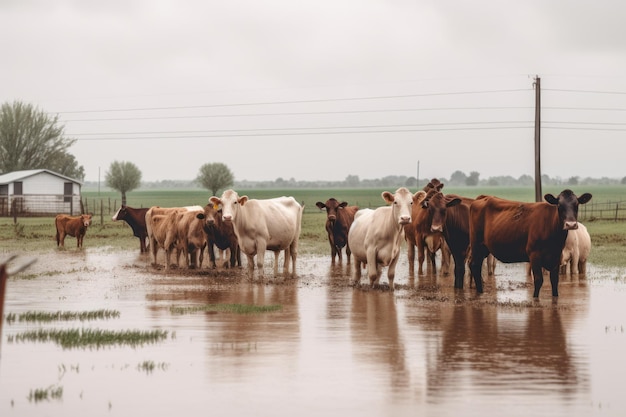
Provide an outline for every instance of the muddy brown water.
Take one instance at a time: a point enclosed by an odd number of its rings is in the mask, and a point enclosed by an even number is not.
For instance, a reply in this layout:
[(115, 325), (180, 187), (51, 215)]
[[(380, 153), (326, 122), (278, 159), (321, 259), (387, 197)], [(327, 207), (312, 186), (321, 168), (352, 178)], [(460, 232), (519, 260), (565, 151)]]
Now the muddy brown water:
[[(152, 268), (148, 257), (132, 252), (115, 252), (103, 247), (38, 253), (36, 264), (8, 281), (4, 315), (38, 311), (89, 311), (103, 309), (120, 311), (120, 317), (90, 321), (4, 322), (0, 350), (0, 416), (171, 416), (175, 415), (284, 416), (538, 416), (626, 416), (626, 279), (624, 271), (588, 266), (587, 277), (561, 277), (559, 301), (553, 302), (547, 279), (538, 302), (532, 300), (532, 285), (522, 264), (498, 264), (495, 277), (485, 277), (486, 292), (478, 298), (473, 289), (454, 290), (451, 277), (429, 275), (410, 278), (404, 253), (398, 266), (395, 293), (386, 288), (368, 289), (365, 276), (360, 287), (350, 286), (350, 266), (332, 266), (329, 257), (299, 256), (297, 279), (274, 278), (268, 265), (266, 280), (247, 281), (243, 270), (168, 271)], [(119, 346), (64, 349), (55, 343), (16, 341), (18, 335), (28, 330), (68, 328), (127, 330), (166, 330), (165, 340), (133, 347)], [(219, 303), (282, 305), (281, 311), (250, 315), (214, 311), (176, 314), (170, 309)], [(29, 399), (31, 391), (63, 388), (59, 396), (41, 400)]]

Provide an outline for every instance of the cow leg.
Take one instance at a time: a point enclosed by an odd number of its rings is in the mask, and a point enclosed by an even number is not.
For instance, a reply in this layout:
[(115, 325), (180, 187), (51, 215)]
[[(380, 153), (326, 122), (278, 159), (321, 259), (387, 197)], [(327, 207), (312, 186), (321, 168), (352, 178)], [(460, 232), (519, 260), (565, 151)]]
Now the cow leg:
[[(558, 297), (558, 290), (559, 276), (559, 272), (558, 265), (550, 270), (550, 278), (552, 290), (552, 296), (554, 297)], [(537, 298), (538, 296), (538, 292), (536, 296)]]
[(450, 272), (451, 255), (449, 250), (447, 246), (444, 241), (441, 247), (441, 268), (443, 275), (447, 276)]
[(357, 256), (353, 257), (354, 267), (353, 279), (354, 285), (359, 285), (361, 278), (361, 263), (359, 259), (358, 261)]
[(395, 273), (396, 265), (398, 260), (398, 256), (391, 261), (387, 272), (390, 289), (392, 292), (395, 289), (394, 284)]
[(423, 265), (425, 258), (425, 247), (423, 237), (419, 236), (416, 243), (417, 245), (418, 267), (418, 275), (423, 275)]
[(254, 272), (255, 260), (254, 255), (250, 255), (246, 254), (248, 262), (248, 270), (249, 278), (252, 279), (253, 279)]
[[(539, 261), (531, 261), (531, 268), (533, 276), (534, 284), (534, 292), (533, 297), (538, 299), (540, 291), (543, 284), (543, 272), (542, 267)], [(552, 281), (552, 276), (551, 279)]]
[(351, 256), (351, 252), (350, 248), (348, 244), (346, 244), (346, 253), (347, 259), (346, 264), (348, 265), (350, 264)]
[(414, 276), (414, 269), (415, 255), (415, 246), (409, 242), (407, 242), (407, 256), (409, 267), (409, 274), (410, 276)]
[[(484, 260), (488, 255), (487, 249), (483, 245), (478, 245), (478, 247), (473, 248), (471, 253), (470, 262), (470, 272), (473, 279), (476, 286), (477, 293), (483, 293), (483, 289), (482, 268)], [(457, 259), (455, 257), (455, 280), (456, 278), (457, 270), (460, 269), (463, 271), (462, 274), (463, 276), (465, 272), (465, 259), (457, 263)], [(457, 265), (461, 267), (459, 269)], [(463, 280), (461, 277), (461, 281)]]
[[(274, 276), (278, 276), (278, 268), (279, 262), (280, 250), (276, 251), (274, 251), (274, 263), (273, 267), (274, 271)], [(288, 267), (289, 263), (288, 264), (289, 254), (289, 250), (285, 248), (284, 252), (284, 256), (283, 275), (287, 276), (288, 271)]]

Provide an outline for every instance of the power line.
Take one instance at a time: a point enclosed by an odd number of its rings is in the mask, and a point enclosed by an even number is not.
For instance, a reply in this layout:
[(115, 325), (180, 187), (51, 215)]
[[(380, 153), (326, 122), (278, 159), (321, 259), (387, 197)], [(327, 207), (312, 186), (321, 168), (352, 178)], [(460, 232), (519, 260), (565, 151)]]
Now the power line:
[(419, 97), (445, 96), (454, 95), (488, 94), (499, 93), (507, 93), (514, 92), (529, 91), (529, 89), (511, 89), (507, 90), (486, 90), (459, 92), (431, 93), (400, 95), (339, 98), (300, 100), (242, 103), (203, 105), (185, 106), (152, 107), (146, 108), (112, 109), (96, 110), (82, 110), (58, 112), (52, 112), (50, 113), (63, 114), (99, 113), (110, 112), (114, 112), (168, 110), (193, 109), (204, 108), (229, 107), (267, 105), (290, 104), (316, 103), (349, 101), (368, 100), (391, 99)]

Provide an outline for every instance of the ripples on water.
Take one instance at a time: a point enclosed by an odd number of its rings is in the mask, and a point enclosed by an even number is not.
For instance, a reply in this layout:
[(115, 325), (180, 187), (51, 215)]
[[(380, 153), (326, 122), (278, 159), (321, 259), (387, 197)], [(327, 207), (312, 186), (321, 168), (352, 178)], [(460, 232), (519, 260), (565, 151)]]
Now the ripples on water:
[[(5, 314), (29, 311), (82, 311), (100, 309), (118, 310), (121, 318), (87, 322), (49, 323), (4, 323), (0, 356), (0, 416), (49, 415), (79, 416), (90, 415), (268, 415), (383, 416), (406, 415), (554, 416), (626, 415), (626, 397), (622, 393), (626, 380), (626, 347), (623, 272), (590, 267), (587, 278), (561, 278), (559, 302), (551, 301), (549, 284), (544, 286), (539, 302), (532, 301), (532, 286), (522, 265), (499, 265), (494, 278), (486, 278), (486, 293), (477, 298), (473, 289), (454, 290), (451, 277), (408, 277), (404, 258), (397, 267), (396, 291), (367, 288), (365, 276), (357, 289), (350, 285), (350, 268), (344, 265), (332, 267), (328, 258), (300, 257), (298, 280), (269, 278), (264, 282), (247, 282), (239, 270), (220, 274), (204, 270), (187, 273), (151, 269), (147, 258), (95, 250), (71, 251), (46, 255), (27, 272), (41, 275), (33, 279), (12, 278), (8, 283)], [(113, 329), (166, 330), (169, 336), (162, 342), (135, 347), (63, 349), (51, 342), (15, 342), (10, 339), (26, 329), (84, 327)], [(284, 306), (277, 312), (249, 315), (219, 312), (173, 314), (169, 307), (233, 303)], [(62, 386), (62, 398), (36, 402), (27, 398), (33, 389)], [(156, 365), (146, 371), (145, 363)]]

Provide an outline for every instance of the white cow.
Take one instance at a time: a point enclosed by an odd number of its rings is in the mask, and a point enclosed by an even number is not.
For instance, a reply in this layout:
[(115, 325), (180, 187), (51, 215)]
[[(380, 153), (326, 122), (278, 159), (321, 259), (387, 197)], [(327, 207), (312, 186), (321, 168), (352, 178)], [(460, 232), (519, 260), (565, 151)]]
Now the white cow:
[(232, 222), (233, 228), (238, 240), (241, 251), (247, 256), (249, 273), (251, 279), (254, 271), (254, 258), (256, 254), (256, 263), (260, 277), (265, 276), (263, 271), (265, 252), (269, 250), (275, 252), (274, 274), (277, 275), (278, 267), (278, 258), (280, 251), (284, 251), (285, 255), (283, 272), (286, 277), (289, 273), (289, 260), (292, 264), (292, 275), (295, 276), (298, 245), (300, 233), (303, 207), (292, 197), (281, 197), (269, 199), (250, 199), (246, 196), (239, 196), (233, 189), (224, 191), (221, 197), (212, 196), (209, 200), (212, 204), (221, 206), (223, 221)]
[(582, 223), (578, 222), (578, 229), (568, 230), (568, 235), (562, 252), (560, 272), (564, 274), (568, 273), (573, 274), (586, 274), (586, 264), (591, 248), (591, 239), (586, 227)]
[(390, 288), (394, 289), (395, 268), (399, 256), (401, 243), (404, 239), (404, 225), (411, 223), (412, 204), (423, 197), (424, 191), (419, 191), (414, 194), (402, 186), (393, 194), (387, 191), (382, 193), (382, 198), (391, 206), (385, 206), (374, 209), (361, 209), (356, 213), (354, 222), (350, 228), (348, 236), (348, 243), (351, 249), (354, 263), (354, 279), (355, 285), (359, 283), (361, 278), (361, 263), (366, 263), (367, 271), (371, 287), (378, 283), (384, 266), (388, 266), (387, 274)]

